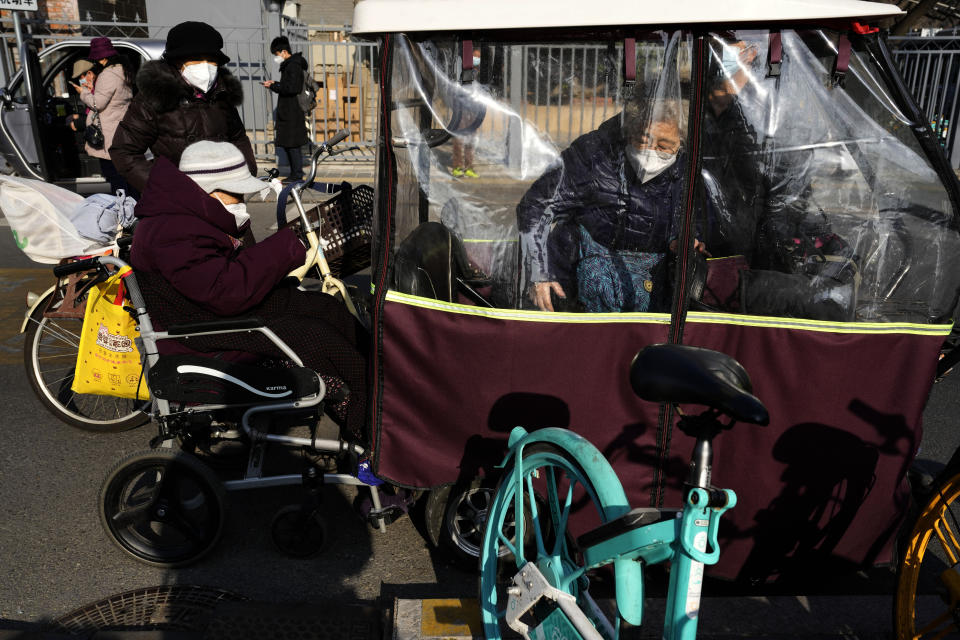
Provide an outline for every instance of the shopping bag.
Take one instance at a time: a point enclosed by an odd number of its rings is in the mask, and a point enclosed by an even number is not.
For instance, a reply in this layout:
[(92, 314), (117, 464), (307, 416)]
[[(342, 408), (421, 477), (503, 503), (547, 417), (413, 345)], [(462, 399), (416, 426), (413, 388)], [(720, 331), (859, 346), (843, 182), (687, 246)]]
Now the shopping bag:
[(125, 294), (123, 279), (132, 270), (127, 267), (113, 274), (105, 281), (93, 287), (88, 294), (80, 340), (75, 373), (71, 389), (77, 393), (105, 395), (144, 400), (150, 399), (139, 352), (134, 339), (140, 336), (135, 320), (124, 308)]

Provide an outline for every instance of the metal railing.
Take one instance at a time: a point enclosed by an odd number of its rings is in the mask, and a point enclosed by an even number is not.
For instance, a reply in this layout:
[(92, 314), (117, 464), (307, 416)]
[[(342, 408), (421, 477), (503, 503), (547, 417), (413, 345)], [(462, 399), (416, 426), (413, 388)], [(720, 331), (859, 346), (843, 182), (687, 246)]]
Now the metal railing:
[(953, 167), (960, 168), (960, 128), (957, 123), (960, 118), (960, 37), (891, 37), (888, 42), (902, 76), (938, 138)]
[[(343, 158), (368, 159), (373, 157), (378, 79), (373, 71), (377, 45), (370, 43), (334, 42), (311, 42), (307, 25), (290, 20), (282, 20), (282, 26), (294, 49), (302, 51), (317, 82), (323, 85), (316, 108), (308, 115), (312, 140), (321, 141), (343, 127), (351, 131), (350, 143), (362, 149)], [(261, 25), (243, 26), (218, 26), (218, 30), (224, 38), (224, 52), (231, 60), (226, 66), (242, 83), (244, 98), (239, 110), (257, 156), (262, 159), (274, 158), (274, 96), (260, 84), (276, 75), (276, 66), (264, 59), (269, 44), (266, 27)], [(24, 36), (33, 39), (38, 50), (63, 41), (105, 36), (117, 39), (136, 39), (165, 40), (172, 25), (160, 25), (141, 22), (101, 21), (57, 22), (24, 19)], [(0, 19), (0, 79), (5, 86), (19, 67), (16, 41), (12, 19)]]
[(341, 159), (372, 160), (374, 156), (379, 95), (379, 80), (376, 62), (377, 44), (368, 42), (319, 42), (312, 41), (302, 44), (307, 50), (303, 52), (315, 80), (320, 85), (316, 106), (308, 116), (315, 140), (320, 141), (327, 139), (340, 129), (346, 129), (351, 134), (343, 146), (356, 147), (353, 151), (344, 154)]

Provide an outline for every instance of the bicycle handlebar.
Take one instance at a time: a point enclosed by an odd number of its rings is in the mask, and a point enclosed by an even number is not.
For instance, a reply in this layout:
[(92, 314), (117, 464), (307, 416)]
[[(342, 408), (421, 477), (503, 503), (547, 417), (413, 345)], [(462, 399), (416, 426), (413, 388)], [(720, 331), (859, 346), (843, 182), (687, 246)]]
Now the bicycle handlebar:
[(100, 263), (100, 257), (93, 257), (62, 265), (58, 265), (53, 268), (53, 272), (56, 277), (62, 278), (72, 274), (97, 268)]
[(333, 137), (329, 140), (321, 144), (323, 146), (331, 148), (344, 140), (349, 136), (349, 131), (346, 129), (342, 129), (337, 131)]
[(301, 190), (314, 182), (316, 176), (320, 155), (325, 152), (329, 155), (333, 153), (333, 147), (344, 140), (350, 135), (348, 129), (342, 129), (337, 131), (332, 138), (319, 144), (315, 151), (311, 155), (311, 161), (310, 172), (304, 180), (302, 184), (298, 186)]

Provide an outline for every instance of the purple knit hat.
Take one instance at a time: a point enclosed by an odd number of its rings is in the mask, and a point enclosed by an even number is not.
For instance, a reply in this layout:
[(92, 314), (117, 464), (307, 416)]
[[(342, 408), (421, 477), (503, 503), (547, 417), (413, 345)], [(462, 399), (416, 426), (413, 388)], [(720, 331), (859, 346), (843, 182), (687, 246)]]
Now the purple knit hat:
[(108, 37), (98, 37), (92, 39), (90, 45), (90, 51), (87, 59), (94, 61), (118, 55), (117, 51)]

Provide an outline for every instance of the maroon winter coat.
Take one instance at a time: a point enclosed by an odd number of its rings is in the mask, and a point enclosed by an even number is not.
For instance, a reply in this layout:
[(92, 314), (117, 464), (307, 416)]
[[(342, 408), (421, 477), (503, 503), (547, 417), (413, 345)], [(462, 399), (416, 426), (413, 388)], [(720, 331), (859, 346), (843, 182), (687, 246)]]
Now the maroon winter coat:
[(146, 188), (134, 211), (138, 220), (131, 251), (131, 263), (136, 271), (146, 271), (160, 275), (188, 299), (220, 316), (236, 316), (255, 306), (291, 271), (304, 263), (306, 250), (292, 230), (284, 229), (252, 246), (240, 249), (238, 239), (244, 231), (237, 228), (234, 216), (164, 157), (158, 157), (152, 167)]
[[(240, 248), (238, 238), (245, 230), (237, 228), (234, 216), (162, 156), (154, 163), (144, 194), (135, 210), (138, 221), (131, 250), (131, 261), (156, 329), (163, 330), (176, 323), (212, 321), (219, 316), (254, 316), (278, 335), (302, 360), (304, 365), (321, 374), (333, 398), (348, 391), (347, 399), (327, 405), (352, 441), (366, 443), (366, 347), (369, 336), (341, 302), (324, 293), (300, 290), (286, 274), (304, 263), (306, 250), (291, 230), (284, 229), (256, 244)], [(232, 333), (191, 339), (189, 346), (181, 341), (164, 340), (157, 346), (161, 354), (213, 352), (226, 361), (286, 357), (264, 336)]]

